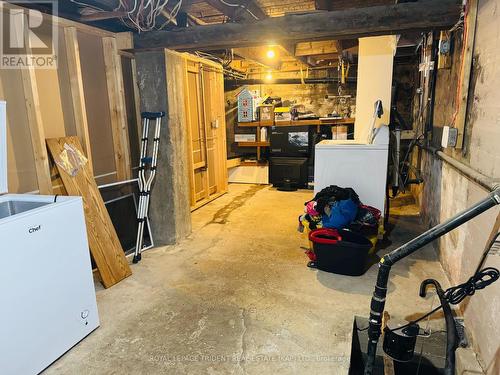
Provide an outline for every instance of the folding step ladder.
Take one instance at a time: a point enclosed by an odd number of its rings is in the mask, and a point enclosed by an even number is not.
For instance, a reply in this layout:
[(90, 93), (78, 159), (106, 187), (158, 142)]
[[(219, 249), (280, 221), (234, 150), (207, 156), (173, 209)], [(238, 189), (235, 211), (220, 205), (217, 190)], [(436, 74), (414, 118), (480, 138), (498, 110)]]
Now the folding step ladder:
[[(135, 251), (133, 259), (133, 263), (138, 263), (141, 259), (141, 254), (143, 249), (144, 233), (144, 227), (148, 219), (149, 206), (152, 184), (156, 174), (160, 137), (161, 123), (162, 119), (165, 115), (165, 112), (143, 112), (141, 115), (143, 122), (140, 160), (138, 173), (139, 199), (137, 214), (138, 227), (136, 245)], [(149, 133), (150, 121), (155, 121), (155, 127), (152, 151), (152, 156), (148, 156)], [(149, 171), (148, 175), (145, 171)]]

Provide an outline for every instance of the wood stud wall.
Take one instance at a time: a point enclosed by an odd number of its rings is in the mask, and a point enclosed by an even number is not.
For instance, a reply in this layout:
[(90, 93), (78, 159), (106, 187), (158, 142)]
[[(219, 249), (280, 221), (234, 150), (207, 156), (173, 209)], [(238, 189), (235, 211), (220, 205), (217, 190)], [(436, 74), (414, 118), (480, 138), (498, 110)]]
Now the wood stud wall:
[[(21, 69), (21, 74), (23, 90), (25, 98), (26, 109), (31, 139), (31, 143), (34, 156), (37, 179), (39, 190), (41, 194), (52, 194), (52, 185), (47, 151), (45, 143), (45, 135), (40, 107), (39, 95), (34, 68), (31, 66), (25, 69)], [(26, 37), (24, 42), (26, 53), (30, 53), (29, 42)], [(14, 37), (24, 37), (16, 33), (13, 33)], [(26, 18), (23, 25), (29, 25)], [(24, 36), (29, 35), (27, 32), (23, 32)]]
[(64, 33), (66, 48), (67, 60), (70, 79), (72, 102), (77, 134), (81, 142), (84, 152), (85, 152), (90, 164), (90, 170), (93, 170), (91, 150), (85, 101), (82, 75), (80, 61), (80, 54), (77, 36), (77, 29), (74, 27), (64, 27)]
[(115, 161), (118, 180), (129, 180), (131, 168), (130, 161), (130, 154), (128, 138), (128, 129), (127, 124), (121, 63), (117, 48), (116, 39), (113, 37), (105, 37), (102, 39), (105, 62), (106, 75), (108, 90), (108, 95), (111, 118), (111, 125), (115, 155)]
[[(91, 168), (93, 163), (90, 144), (88, 119), (84, 95), (85, 95), (80, 60), (80, 53), (77, 33), (81, 32), (102, 38), (102, 43), (105, 60), (105, 65), (111, 122), (110, 126), (113, 134), (113, 142), (117, 175), (118, 180), (130, 179), (131, 171), (128, 133), (123, 84), (120, 58), (116, 43), (115, 34), (68, 20), (48, 15), (43, 15), (59, 28), (64, 34), (61, 40), (65, 45), (59, 50), (64, 54), (57, 57), (66, 60), (69, 72), (69, 83), (72, 108), (67, 113), (73, 113), (76, 126), (76, 133), (88, 158)], [(18, 69), (25, 101), (26, 113), (30, 135), (31, 147), (33, 151), (38, 190), (40, 194), (53, 194), (55, 187), (51, 177), (51, 173), (45, 140), (45, 129), (51, 124), (44, 124), (42, 113), (47, 108), (42, 108), (40, 104), (40, 95), (45, 94), (39, 91), (36, 77), (36, 69), (32, 67), (25, 69)], [(2, 12), (18, 7), (14, 5), (6, 3), (3, 7)], [(10, 89), (4, 85), (4, 91)], [(65, 134), (69, 136), (74, 134)]]

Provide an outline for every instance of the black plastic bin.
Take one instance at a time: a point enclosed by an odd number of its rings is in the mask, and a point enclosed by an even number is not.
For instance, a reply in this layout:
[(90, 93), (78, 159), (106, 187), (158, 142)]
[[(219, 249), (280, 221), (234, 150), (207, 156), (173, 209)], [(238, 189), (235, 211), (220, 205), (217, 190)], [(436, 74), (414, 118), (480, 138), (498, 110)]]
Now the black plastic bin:
[(313, 244), (314, 252), (316, 256), (315, 266), (320, 270), (337, 274), (353, 276), (359, 276), (365, 273), (367, 269), (369, 254), (372, 244), (366, 237), (347, 230), (338, 230), (326, 228), (322, 228), (310, 232), (309, 237)]

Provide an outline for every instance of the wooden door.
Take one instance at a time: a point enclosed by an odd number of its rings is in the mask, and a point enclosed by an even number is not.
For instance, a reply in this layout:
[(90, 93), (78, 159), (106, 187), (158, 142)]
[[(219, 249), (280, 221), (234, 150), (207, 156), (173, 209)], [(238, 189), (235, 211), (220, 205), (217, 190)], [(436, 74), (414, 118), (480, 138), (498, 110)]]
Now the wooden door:
[(191, 208), (195, 209), (226, 192), (227, 187), (226, 148), (223, 78), (222, 72), (211, 65), (207, 65), (197, 59), (193, 60), (186, 58), (186, 111), (188, 134), (188, 165), (190, 165), (191, 201)]
[(199, 64), (188, 60), (187, 63), (187, 102), (188, 146), (188, 152), (190, 152), (191, 182), (191, 206), (204, 199), (208, 198), (209, 192), (207, 174), (207, 153), (205, 127), (205, 121), (203, 112), (201, 89), (201, 77)]

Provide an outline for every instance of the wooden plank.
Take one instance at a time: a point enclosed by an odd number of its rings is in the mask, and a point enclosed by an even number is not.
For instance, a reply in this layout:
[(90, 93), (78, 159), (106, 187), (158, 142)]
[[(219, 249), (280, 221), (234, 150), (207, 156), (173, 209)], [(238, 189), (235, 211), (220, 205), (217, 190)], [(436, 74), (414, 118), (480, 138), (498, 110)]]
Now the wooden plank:
[[(53, 190), (47, 151), (45, 141), (45, 133), (44, 129), (37, 83), (34, 67), (30, 66), (24, 69), (20, 69), (25, 100), (26, 110), (31, 138), (31, 144), (33, 151), (38, 186), (39, 194), (51, 195)], [(31, 53), (27, 29), (22, 32), (17, 32), (11, 33), (11, 37), (25, 39), (19, 44), (25, 46), (25, 50), (27, 54)], [(25, 16), (25, 28), (28, 24), (28, 20)]]
[(83, 150), (89, 161), (91, 169), (93, 171), (90, 139), (89, 134), (85, 100), (80, 59), (80, 54), (77, 36), (77, 31), (75, 27), (66, 27), (64, 30), (64, 34), (66, 46), (67, 61), (70, 80), (70, 85), (72, 104), (75, 120), (76, 132), (82, 144)]
[(238, 166), (242, 164), (241, 158), (234, 158), (232, 159), (228, 159), (226, 162), (226, 166), (228, 169), (233, 168)]
[(405, 31), (416, 30), (445, 29), (454, 25), (460, 17), (460, 4), (455, 0), (446, 0), (438, 1), (422, 0), (422, 1), (327, 12), (319, 12), (307, 14), (292, 14), (246, 24), (228, 23), (192, 27), (174, 31), (159, 30), (134, 35), (135, 48), (155, 48), (190, 49), (194, 46), (199, 49), (226, 48), (253, 46), (267, 44), (271, 40), (278, 45), (282, 41), (292, 41), (340, 39), (351, 39), (363, 36), (370, 36), (392, 34), (397, 34)]
[(119, 50), (126, 50), (133, 49), (133, 33), (131, 32), (121, 32), (115, 34), (116, 42), (118, 51)]
[(131, 275), (131, 270), (97, 186), (94, 179), (92, 171), (88, 163), (73, 177), (64, 171), (57, 163), (66, 143), (82, 152), (83, 151), (79, 141), (78, 137), (50, 138), (46, 143), (55, 162), (67, 193), (74, 196), (81, 196), (83, 200), (88, 239), (91, 253), (96, 264), (104, 287), (108, 288)]
[(295, 55), (298, 56), (319, 55), (336, 53), (339, 51), (336, 47), (336, 41), (331, 40), (329, 41), (323, 41), (303, 42), (297, 43), (295, 47)]
[(472, 66), (476, 28), (478, 4), (478, 0), (468, 0), (468, 10), (466, 22), (467, 37), (465, 48), (465, 52), (462, 63), (460, 85), (460, 99), (458, 112), (455, 120), (454, 127), (458, 129), (457, 143), (455, 148), (460, 150), (463, 146), (465, 131), (465, 125), (466, 121), (469, 86), (472, 70)]
[(195, 168), (193, 142), (193, 127), (194, 125), (192, 120), (193, 112), (192, 108), (197, 104), (191, 101), (190, 95), (195, 93), (189, 90), (189, 74), (198, 74), (189, 70), (188, 65), (186, 58), (184, 58), (183, 63), (185, 69), (184, 82), (184, 91), (186, 114), (187, 140), (187, 156), (189, 172), (190, 188), (190, 202), (191, 207), (194, 207), (196, 203), (196, 191), (195, 184), (196, 186), (195, 175)]
[(112, 37), (106, 37), (102, 39), (104, 55), (109, 104), (110, 108), (111, 126), (113, 137), (115, 159), (117, 175), (118, 180), (129, 180), (131, 175), (128, 129), (126, 115), (123, 81), (121, 63), (117, 48), (116, 39)]
[(137, 137), (139, 144), (139, 151), (141, 146), (142, 130), (142, 123), (141, 110), (140, 103), (139, 88), (137, 80), (137, 66), (135, 58), (131, 58), (132, 76), (132, 81), (134, 89), (135, 114), (136, 122)]
[(119, 18), (125, 17), (127, 16), (127, 12), (123, 11), (100, 11), (102, 12), (98, 12), (86, 15), (82, 15), (79, 20), (83, 22), (90, 22)]
[(197, 75), (199, 94), (200, 122), (201, 127), (202, 151), (204, 155), (204, 159), (206, 168), (201, 171), (203, 179), (204, 191), (204, 195), (207, 200), (210, 196), (209, 185), (209, 166), (207, 130), (207, 119), (208, 111), (209, 106), (207, 106), (206, 101), (204, 75), (202, 64), (198, 65), (200, 66), (198, 77)]

